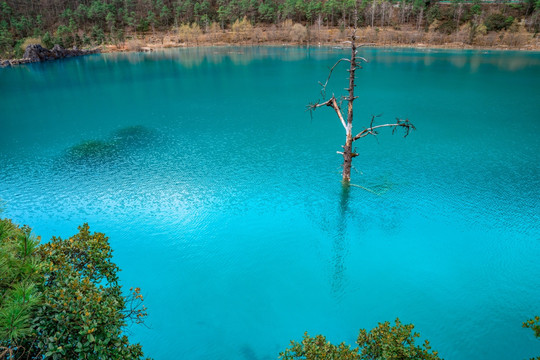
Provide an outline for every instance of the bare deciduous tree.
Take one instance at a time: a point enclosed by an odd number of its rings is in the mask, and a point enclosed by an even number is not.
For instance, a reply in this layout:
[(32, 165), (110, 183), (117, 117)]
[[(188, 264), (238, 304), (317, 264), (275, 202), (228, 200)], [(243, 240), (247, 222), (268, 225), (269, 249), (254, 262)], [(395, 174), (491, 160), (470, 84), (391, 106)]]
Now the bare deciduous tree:
[[(377, 136), (379, 129), (386, 127), (392, 128), (392, 133), (399, 129), (405, 130), (404, 138), (408, 135), (410, 131), (416, 129), (412, 123), (407, 119), (396, 118), (396, 122), (378, 125), (374, 124), (375, 119), (379, 116), (372, 116), (369, 127), (365, 128), (354, 136), (353, 133), (353, 102), (358, 98), (354, 94), (356, 70), (361, 68), (361, 63), (368, 61), (364, 58), (359, 56), (356, 43), (356, 29), (354, 29), (351, 36), (351, 54), (350, 58), (343, 58), (338, 60), (330, 69), (328, 77), (325, 83), (319, 83), (322, 87), (323, 101), (318, 101), (308, 105), (308, 109), (311, 111), (323, 106), (328, 106), (333, 108), (345, 130), (346, 134), (346, 140), (343, 146), (343, 151), (338, 153), (343, 155), (343, 163), (342, 180), (345, 186), (349, 184), (353, 158), (360, 155), (353, 150), (353, 142), (369, 135)], [(341, 96), (338, 100), (333, 93), (331, 98), (325, 101), (326, 93), (326, 88), (335, 68), (342, 62), (349, 63), (349, 77), (348, 96)], [(343, 101), (347, 103), (347, 116), (346, 121), (343, 115), (342, 108)]]

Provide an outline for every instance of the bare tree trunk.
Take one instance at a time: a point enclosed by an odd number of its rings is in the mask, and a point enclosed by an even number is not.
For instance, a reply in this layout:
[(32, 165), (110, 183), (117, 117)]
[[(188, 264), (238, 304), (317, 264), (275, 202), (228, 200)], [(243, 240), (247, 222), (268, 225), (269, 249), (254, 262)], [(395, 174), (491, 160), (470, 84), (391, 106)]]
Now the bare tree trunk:
[(381, 5), (382, 7), (382, 12), (381, 27), (384, 27), (385, 19), (385, 13), (386, 3), (384, 0)]
[(463, 4), (460, 2), (457, 9), (457, 13), (456, 28), (456, 42), (458, 39), (460, 27), (460, 24), (461, 16), (463, 12)]
[(332, 75), (333, 70), (342, 62), (349, 62), (350, 65), (348, 70), (349, 74), (348, 96), (342, 96), (340, 99), (347, 102), (347, 120), (344, 119), (340, 104), (334, 95), (328, 100), (321, 103), (318, 102), (308, 105), (308, 110), (314, 110), (325, 105), (333, 108), (345, 130), (346, 134), (345, 144), (342, 147), (344, 152), (337, 152), (343, 156), (343, 163), (342, 180), (343, 184), (348, 186), (350, 182), (352, 163), (352, 159), (359, 155), (353, 151), (353, 142), (369, 135), (377, 136), (379, 128), (389, 127), (393, 128), (392, 134), (399, 128), (405, 130), (405, 137), (409, 134), (410, 130), (415, 130), (414, 125), (407, 119), (402, 119), (396, 118), (396, 122), (374, 126), (374, 120), (377, 116), (372, 116), (370, 126), (366, 128), (354, 136), (352, 135), (353, 109), (353, 103), (356, 98), (354, 94), (355, 82), (355, 71), (360, 68), (359, 61), (367, 62), (367, 60), (357, 55), (356, 36), (356, 27), (351, 35), (351, 57), (338, 60), (330, 70), (329, 76), (323, 85), (321, 82), (323, 98), (325, 95), (326, 87)]
[(371, 26), (373, 29), (374, 25), (375, 9), (375, 0), (372, 1), (372, 5), (371, 22)]
[(317, 36), (318, 38), (319, 44), (321, 41), (320, 30), (322, 22), (322, 18), (321, 14), (319, 14), (317, 22), (318, 28)]
[(355, 81), (355, 72), (357, 67), (356, 58), (356, 33), (354, 32), (351, 38), (351, 53), (349, 73), (349, 86), (348, 90), (349, 94), (348, 101), (347, 117), (346, 138), (345, 144), (343, 147), (343, 157), (344, 161), (343, 164), (342, 181), (346, 183), (350, 182), (350, 175), (352, 164), (352, 158), (358, 155), (352, 152), (352, 146), (353, 138), (352, 133), (353, 111), (353, 103), (355, 99), (354, 95)]

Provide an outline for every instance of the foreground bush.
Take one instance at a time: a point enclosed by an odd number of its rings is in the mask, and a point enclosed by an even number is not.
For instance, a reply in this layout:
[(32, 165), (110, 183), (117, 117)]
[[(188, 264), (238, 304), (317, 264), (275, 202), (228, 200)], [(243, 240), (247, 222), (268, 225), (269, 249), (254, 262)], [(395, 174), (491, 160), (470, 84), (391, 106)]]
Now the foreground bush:
[[(529, 328), (533, 330), (535, 337), (539, 338), (540, 340), (540, 316), (537, 316), (532, 319), (530, 319), (522, 324), (524, 328)], [(540, 356), (537, 357), (530, 360), (540, 360)]]
[(284, 360), (298, 360), (302, 359), (311, 360), (369, 360), (373, 359), (398, 360), (440, 360), (436, 351), (430, 352), (431, 348), (427, 339), (422, 346), (415, 345), (415, 339), (421, 335), (412, 332), (414, 325), (404, 325), (396, 318), (395, 326), (391, 326), (389, 322), (381, 323), (369, 332), (361, 328), (357, 341), (358, 347), (353, 349), (344, 343), (342, 343), (336, 346), (327, 341), (325, 337), (321, 335), (314, 337), (310, 337), (306, 332), (301, 343), (291, 341), (291, 347), (279, 355)]
[(88, 224), (79, 227), (79, 233), (68, 239), (54, 238), (48, 243), (39, 246), (39, 239), (32, 236), (29, 227), (20, 228), (8, 220), (0, 220), (0, 300), (0, 358), (41, 359), (139, 359), (144, 356), (140, 344), (131, 344), (123, 332), (131, 322), (142, 323), (146, 314), (139, 288), (132, 290), (129, 296), (123, 296), (117, 273), (119, 269), (112, 261), (112, 250), (105, 235), (101, 233), (90, 233)]
[(41, 272), (44, 267), (36, 253), (38, 241), (30, 235), (30, 229), (25, 227), (19, 228), (8, 220), (0, 220), (0, 354), (8, 353), (34, 336), (35, 332), (32, 328), (32, 320), (42, 297), (39, 291), (43, 284)]

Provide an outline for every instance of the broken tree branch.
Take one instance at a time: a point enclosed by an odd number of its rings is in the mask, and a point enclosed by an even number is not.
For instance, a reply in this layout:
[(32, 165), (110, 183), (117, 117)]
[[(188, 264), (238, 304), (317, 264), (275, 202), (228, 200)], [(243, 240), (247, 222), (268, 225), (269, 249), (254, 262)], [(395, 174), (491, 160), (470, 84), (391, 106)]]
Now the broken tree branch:
[(385, 124), (373, 126), (373, 121), (376, 116), (372, 116), (371, 126), (363, 130), (354, 137), (353, 136), (353, 141), (355, 141), (366, 136), (371, 135), (376, 136), (379, 134), (375, 130), (380, 128), (389, 127), (393, 127), (392, 134), (397, 130), (395, 129), (401, 128), (405, 130), (405, 136), (406, 138), (411, 130), (416, 130), (415, 126), (407, 119), (403, 120), (396, 117), (397, 122), (392, 124)]
[(332, 107), (335, 111), (344, 128), (347, 129), (347, 126), (343, 117), (343, 113), (342, 115), (341, 110), (340, 104), (338, 104), (336, 99), (334, 95), (330, 99), (322, 103), (318, 103), (310, 104), (307, 106), (309, 111), (313, 111), (318, 108), (323, 106), (327, 106)]
[(329, 70), (329, 73), (327, 78), (324, 84), (320, 82), (319, 83), (321, 86), (321, 94), (323, 98), (323, 100), (326, 96), (326, 88), (331, 77), (333, 70), (343, 61), (349, 62), (352, 60), (345, 58), (341, 58), (343, 59), (339, 59)]

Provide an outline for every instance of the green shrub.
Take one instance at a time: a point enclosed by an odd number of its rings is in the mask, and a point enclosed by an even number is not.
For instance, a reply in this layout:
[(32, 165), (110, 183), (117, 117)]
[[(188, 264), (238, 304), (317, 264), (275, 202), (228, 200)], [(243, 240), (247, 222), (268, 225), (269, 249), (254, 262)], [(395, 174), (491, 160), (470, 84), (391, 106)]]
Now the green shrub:
[(511, 26), (514, 20), (513, 16), (506, 17), (501, 13), (495, 13), (490, 15), (485, 19), (484, 23), (488, 31), (499, 31), (505, 29), (506, 29)]
[(13, 43), (14, 43), (12, 34), (9, 30), (8, 25), (6, 21), (2, 21), (1, 23), (0, 21), (0, 55), (4, 55), (9, 56), (13, 50)]
[[(540, 340), (540, 316), (537, 316), (532, 319), (527, 320), (529, 321), (524, 322), (522, 326), (525, 328), (529, 328), (533, 330), (535, 337), (539, 338)], [(540, 360), (540, 356), (539, 355), (536, 359), (536, 360)], [(534, 358), (530, 360), (535, 360)]]
[(449, 35), (456, 31), (458, 27), (457, 26), (457, 22), (452, 19), (444, 21), (442, 21), (437, 27), (437, 31), (444, 34)]
[(438, 20), (441, 18), (441, 13), (438, 4), (436, 4), (428, 8), (426, 15), (427, 24), (431, 24), (433, 21)]
[(23, 54), (24, 54), (24, 50), (22, 50), (23, 42), (24, 44), (24, 39), (18, 39), (15, 44), (13, 53), (16, 58), (22, 58)]
[(97, 359), (113, 358), (122, 359), (139, 359), (143, 354), (140, 344), (131, 345), (122, 332), (128, 320), (142, 321), (145, 311), (139, 289), (134, 292), (134, 297), (139, 308), (132, 307), (124, 313), (127, 303), (122, 294), (117, 273), (119, 269), (112, 261), (112, 250), (105, 235), (101, 233), (90, 233), (88, 224), (79, 227), (79, 233), (66, 240), (53, 237), (50, 242), (41, 246), (38, 252), (46, 267), (43, 291), (44, 302), (37, 312), (36, 329), (40, 335), (38, 346), (46, 350), (45, 356), (74, 359), (79, 358), (79, 354), (90, 354)]
[(136, 28), (137, 32), (141, 33), (145, 33), (149, 30), (150, 26), (150, 23), (144, 18), (142, 18), (138, 23)]
[(49, 32), (47, 32), (43, 35), (42, 40), (42, 42), (43, 46), (49, 49), (50, 49), (54, 46), (53, 41), (51, 37)]
[(368, 333), (363, 328), (360, 332), (357, 343), (361, 349), (361, 358), (366, 359), (409, 360), (417, 359), (430, 360), (439, 360), (437, 351), (430, 352), (431, 348), (428, 340), (425, 340), (422, 346), (415, 344), (415, 339), (420, 337), (420, 333), (412, 332), (415, 326), (412, 324), (403, 325), (399, 319), (395, 319), (395, 326), (391, 326), (389, 322), (380, 323)]
[(9, 220), (0, 220), (0, 343), (0, 347), (14, 350), (28, 338), (35, 336), (35, 331), (32, 327), (33, 315), (40, 301), (41, 296), (38, 291), (38, 287), (44, 282), (39, 273), (43, 265), (36, 253), (39, 240), (31, 236), (30, 229), (26, 227), (20, 228), (15, 225)]
[(473, 5), (472, 5), (470, 10), (473, 15), (479, 15), (482, 13), (481, 2), (477, 0), (475, 0), (474, 2), (473, 0)]
[(87, 34), (83, 34), (82, 43), (83, 45), (87, 46), (91, 45), (91, 40), (90, 38)]
[(351, 360), (386, 359), (387, 360), (414, 360), (418, 359), (429, 360), (440, 360), (436, 351), (430, 352), (431, 348), (427, 339), (422, 346), (416, 345), (414, 340), (421, 335), (412, 332), (414, 325), (404, 325), (396, 318), (395, 326), (391, 326), (389, 322), (381, 323), (369, 332), (361, 328), (357, 341), (358, 347), (352, 349), (349, 345), (342, 343), (336, 346), (327, 341), (325, 337), (319, 334), (315, 337), (311, 337), (305, 332), (303, 340), (299, 343), (292, 340), (291, 347), (280, 354), (280, 357), (284, 360), (313, 360), (328, 359)]
[(95, 44), (99, 45), (105, 42), (105, 35), (103, 29), (101, 29), (98, 25), (94, 25), (91, 32), (91, 37)]
[(88, 224), (79, 227), (79, 233), (67, 239), (53, 237), (49, 243), (39, 245), (39, 238), (32, 237), (29, 227), (20, 228), (8, 220), (0, 220), (0, 308), (0, 357), (7, 355), (9, 359), (26, 358), (67, 359), (140, 359), (143, 355), (140, 344), (131, 344), (123, 333), (129, 322), (142, 323), (146, 315), (146, 309), (142, 305), (143, 297), (138, 288), (130, 290), (130, 295), (126, 296), (122, 293), (118, 275), (119, 268), (112, 262), (112, 250), (105, 235), (101, 233), (90, 233)]
[(523, 323), (523, 327), (532, 329), (536, 337), (540, 339), (540, 316), (537, 316), (533, 319), (531, 319)]

